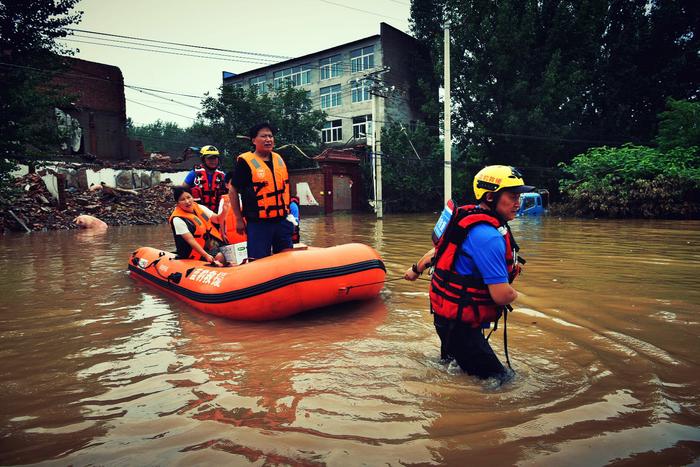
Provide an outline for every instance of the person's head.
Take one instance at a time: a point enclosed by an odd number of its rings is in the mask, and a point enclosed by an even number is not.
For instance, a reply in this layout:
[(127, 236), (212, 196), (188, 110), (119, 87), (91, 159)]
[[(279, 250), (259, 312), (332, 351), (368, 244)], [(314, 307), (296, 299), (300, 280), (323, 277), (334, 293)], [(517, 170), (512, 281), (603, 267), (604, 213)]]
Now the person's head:
[(214, 169), (218, 168), (219, 164), (219, 160), (220, 154), (218, 150), (215, 146), (211, 145), (205, 145), (200, 150), (200, 156), (205, 166), (210, 169)]
[(273, 150), (275, 141), (274, 140), (274, 136), (275, 130), (270, 123), (265, 122), (257, 124), (250, 128), (248, 136), (257, 153), (268, 154)]
[(522, 176), (514, 167), (499, 165), (485, 167), (476, 174), (473, 181), (473, 186), (475, 197), (481, 206), (493, 210), (501, 216), (507, 221), (511, 220), (515, 218), (520, 205), (520, 194), (534, 190), (533, 186), (525, 185)]
[(296, 196), (291, 196), (290, 199), (290, 203), (294, 202), (295, 203), (298, 205), (300, 204), (300, 201), (298, 197)]
[(194, 199), (192, 195), (189, 187), (185, 186), (174, 186), (173, 189), (173, 197), (177, 204), (177, 206), (187, 211), (192, 211), (193, 207)]
[(227, 186), (225, 187), (230, 188), (229, 184), (232, 183), (233, 173), (233, 171), (230, 171), (226, 173), (224, 179), (224, 186)]

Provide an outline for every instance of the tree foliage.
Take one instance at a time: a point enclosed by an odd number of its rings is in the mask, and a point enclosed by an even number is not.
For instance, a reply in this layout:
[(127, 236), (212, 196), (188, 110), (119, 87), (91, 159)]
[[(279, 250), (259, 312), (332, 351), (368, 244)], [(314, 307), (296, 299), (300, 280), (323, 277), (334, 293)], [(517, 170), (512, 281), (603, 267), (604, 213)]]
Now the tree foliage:
[(61, 105), (66, 99), (48, 85), (53, 75), (61, 70), (60, 54), (66, 55), (72, 53), (58, 44), (56, 40), (69, 34), (66, 28), (80, 20), (82, 12), (72, 10), (79, 0), (1, 0), (0, 6), (0, 93), (0, 186), (7, 186), (9, 173), (15, 166), (13, 162), (16, 158), (38, 156), (57, 146), (60, 140), (55, 121), (51, 119), (53, 108)]
[(451, 21), (451, 67), (454, 116), (453, 134), (472, 160), (488, 163), (552, 167), (593, 146), (651, 141), (656, 132), (656, 114), (663, 110), (666, 98), (687, 99), (696, 95), (700, 84), (699, 30), (700, 3), (692, 0), (635, 0), (627, 1), (601, 0), (507, 0), (496, 2), (472, 0), (413, 0), (412, 5), (412, 27), (414, 34), (432, 49), (437, 74), (442, 74), (443, 21)]
[(698, 147), (683, 148), (679, 147), (663, 151), (659, 149), (641, 146), (626, 145), (620, 148), (599, 147), (590, 149), (585, 153), (574, 157), (570, 164), (562, 164), (562, 169), (574, 179), (561, 180), (561, 190), (566, 200), (559, 210), (570, 215), (606, 217), (700, 217), (700, 205), (697, 198), (700, 193), (700, 152)]
[[(314, 109), (306, 91), (288, 86), (279, 89), (276, 93), (258, 95), (254, 88), (244, 89), (238, 86), (222, 85), (218, 97), (209, 97), (203, 101), (202, 124), (208, 127), (213, 141), (230, 154), (236, 155), (250, 150), (251, 145), (247, 137), (248, 129), (259, 122), (270, 122), (276, 129), (275, 139), (277, 148), (286, 144), (294, 144), (310, 156), (317, 151), (320, 141), (320, 131), (325, 122), (325, 113)], [(284, 156), (287, 163), (291, 168), (306, 167), (314, 164), (292, 147), (280, 151)]]
[(667, 110), (661, 113), (658, 134), (656, 138), (656, 142), (661, 150), (664, 151), (674, 148), (689, 148), (695, 146), (700, 146), (700, 103), (679, 100), (669, 99), (667, 103)]
[(142, 125), (137, 125), (129, 118), (127, 118), (127, 131), (130, 138), (143, 141), (146, 152), (163, 152), (173, 156), (180, 156), (187, 147), (200, 147), (207, 144), (213, 144), (209, 139), (209, 129), (205, 126), (201, 124), (195, 124), (187, 128), (180, 127), (177, 123), (171, 122), (166, 122), (159, 119), (153, 123)]
[[(381, 140), (382, 144), (382, 194), (385, 212), (416, 212), (440, 209), (443, 203), (442, 187), (443, 183), (443, 153), (437, 137), (431, 136), (428, 128), (421, 124), (413, 130), (405, 129), (398, 123), (390, 123), (382, 128)], [(366, 185), (368, 189), (367, 198), (373, 198), (372, 169), (370, 159), (364, 168), (365, 179), (370, 181)], [(415, 147), (415, 151), (411, 146), (411, 142)]]

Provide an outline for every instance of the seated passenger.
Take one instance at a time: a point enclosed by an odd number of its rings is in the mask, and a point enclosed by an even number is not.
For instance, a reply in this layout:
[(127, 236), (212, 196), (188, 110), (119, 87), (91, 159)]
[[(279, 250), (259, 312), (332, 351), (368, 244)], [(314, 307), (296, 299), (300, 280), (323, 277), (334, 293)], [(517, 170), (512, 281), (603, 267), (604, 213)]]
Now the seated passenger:
[(219, 221), (219, 216), (207, 208), (196, 203), (189, 188), (184, 186), (174, 186), (173, 191), (174, 198), (177, 203), (176, 207), (170, 217), (169, 222), (173, 231), (178, 257), (184, 259), (193, 259), (205, 261), (221, 266), (224, 255), (218, 250), (223, 241), (221, 235), (212, 223)]

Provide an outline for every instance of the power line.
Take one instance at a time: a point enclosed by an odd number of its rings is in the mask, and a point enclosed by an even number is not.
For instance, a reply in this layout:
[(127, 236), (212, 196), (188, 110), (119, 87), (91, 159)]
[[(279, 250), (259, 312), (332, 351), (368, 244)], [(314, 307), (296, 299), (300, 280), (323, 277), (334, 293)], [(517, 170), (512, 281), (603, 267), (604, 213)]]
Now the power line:
[(71, 42), (102, 46), (117, 48), (150, 52), (164, 54), (192, 57), (223, 61), (248, 63), (267, 66), (272, 63), (269, 63), (243, 59), (237, 58), (221, 58), (213, 56), (201, 55), (164, 51), (166, 50), (149, 49), (138, 47), (134, 47), (122, 46), (114, 44), (110, 44), (93, 42), (67, 38), (63, 38), (60, 40)]
[(320, 0), (321, 2), (340, 7), (353, 10), (364, 13), (380, 17), (394, 19), (398, 21), (404, 21), (407, 19), (403, 19), (386, 15), (381, 14), (374, 12), (353, 7), (338, 3), (333, 2), (328, 0)]
[[(80, 72), (80, 74), (58, 71), (52, 71), (29, 66), (17, 65), (4, 62), (0, 62), (0, 66), (29, 70), (38, 73), (66, 76), (107, 82), (118, 85), (122, 85), (122, 83), (113, 80), (92, 75), (86, 72)], [(193, 98), (202, 99), (206, 98), (206, 96), (200, 96), (173, 92), (133, 85), (131, 85), (124, 83), (123, 86), (133, 89), (139, 89), (156, 92)]]
[(141, 102), (135, 101), (131, 99), (125, 98), (126, 102), (131, 102), (137, 104), (156, 110), (166, 113), (196, 121), (196, 118), (172, 112), (152, 106), (145, 104)]
[[(157, 45), (147, 44), (137, 42), (111, 39), (109, 38), (95, 37), (76, 34), (70, 37), (62, 38), (62, 40), (77, 41), (71, 37), (76, 37), (93, 41), (97, 40), (112, 43), (125, 44), (135, 46), (148, 47), (148, 50), (169, 50), (193, 53), (206, 57), (220, 57), (229, 58), (232, 60), (239, 60), (249, 63), (258, 63), (264, 65), (269, 65), (279, 62), (273, 60), (235, 55), (209, 52), (201, 52), (175, 47), (169, 47)], [(108, 44), (88, 42), (82, 42), (97, 45), (103, 45), (107, 46)]]
[[(75, 35), (75, 37), (86, 38), (93, 40), (99, 40), (142, 47), (134, 47), (120, 46), (115, 44), (86, 41), (72, 38), (60, 38), (64, 41), (119, 48), (149, 52), (167, 54), (175, 54), (172, 52), (166, 52), (169, 50), (184, 52), (194, 52), (196, 53), (176, 53), (176, 55), (208, 59), (232, 61), (260, 65), (257, 69), (270, 67), (278, 63), (273, 61), (251, 58), (251, 59), (232, 56), (222, 54), (204, 53), (183, 49), (131, 42), (104, 38)], [(325, 68), (332, 67), (339, 69), (343, 72), (351, 72), (352, 64), (349, 65), (342, 62), (334, 62), (331, 64), (318, 65), (302, 64), (294, 66), (290, 66), (284, 69), (304, 66), (305, 70), (319, 70)]]
[(209, 50), (221, 51), (225, 52), (273, 58), (282, 59), (290, 59), (294, 57), (246, 51), (210, 47), (191, 44), (165, 41), (142, 38), (131, 36), (122, 35), (86, 30), (71, 28), (65, 28), (70, 31), (105, 36), (116, 37), (135, 40), (164, 44), (181, 46)]
[(134, 89), (138, 89), (166, 94), (174, 95), (198, 99), (205, 99), (207, 96), (202, 96), (194, 95), (179, 93), (168, 91), (160, 90), (156, 89), (130, 85), (126, 85), (124, 86)]
[(166, 97), (160, 96), (154, 93), (147, 91), (142, 90), (138, 88), (133, 88), (129, 86), (125, 86), (125, 88), (131, 89), (144, 94), (152, 96), (157, 98), (175, 103), (184, 106), (200, 111), (202, 111), (201, 107), (197, 107), (171, 99)]

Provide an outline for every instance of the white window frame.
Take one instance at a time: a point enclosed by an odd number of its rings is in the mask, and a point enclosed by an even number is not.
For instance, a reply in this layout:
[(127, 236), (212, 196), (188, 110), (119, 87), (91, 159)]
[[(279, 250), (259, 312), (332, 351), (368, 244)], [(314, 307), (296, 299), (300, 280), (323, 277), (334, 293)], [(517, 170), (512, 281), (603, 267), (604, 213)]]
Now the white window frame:
[(267, 91), (267, 84), (265, 75), (260, 75), (249, 79), (249, 87), (255, 87), (256, 94), (259, 95), (265, 94)]
[(351, 83), (351, 99), (353, 103), (367, 101), (371, 99), (370, 88), (371, 84), (371, 80), (353, 80)]
[(351, 72), (354, 73), (363, 71), (369, 69), (374, 68), (374, 45), (361, 48), (350, 51), (351, 63)]
[(342, 56), (339, 54), (333, 56), (325, 58), (319, 60), (320, 74), (320, 80), (322, 81), (337, 77), (342, 76)]
[(324, 124), (322, 131), (322, 143), (329, 143), (338, 142), (342, 141), (342, 120), (338, 120), (328, 121)]
[[(352, 121), (353, 137), (357, 139), (363, 138), (367, 138), (370, 134), (372, 130), (372, 114), (366, 115), (353, 117)], [(360, 133), (364, 134), (365, 136), (360, 136)]]
[(320, 88), (320, 108), (324, 109), (341, 106), (342, 104), (342, 89), (340, 84), (329, 86)]
[(309, 63), (277, 71), (273, 73), (273, 86), (275, 90), (280, 89), (285, 81), (289, 81), (294, 87), (311, 83), (311, 67)]

